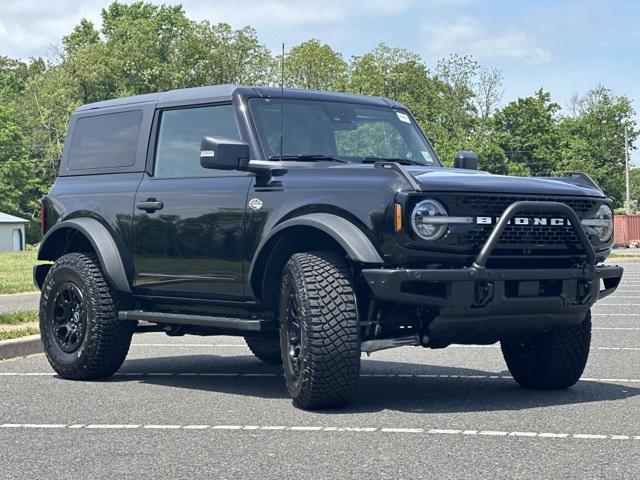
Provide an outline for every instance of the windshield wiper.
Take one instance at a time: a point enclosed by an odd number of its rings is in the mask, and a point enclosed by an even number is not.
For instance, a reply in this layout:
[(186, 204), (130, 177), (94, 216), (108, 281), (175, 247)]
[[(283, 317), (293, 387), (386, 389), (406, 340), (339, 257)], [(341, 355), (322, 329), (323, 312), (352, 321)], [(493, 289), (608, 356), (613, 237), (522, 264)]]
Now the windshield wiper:
[(399, 163), (403, 165), (412, 165), (429, 166), (428, 164), (424, 163), (418, 161), (405, 158), (380, 157), (362, 157), (362, 161), (365, 163), (374, 163), (379, 161), (384, 162), (394, 162)]
[(308, 161), (332, 161), (342, 163), (349, 163), (345, 160), (337, 157), (327, 155), (317, 154), (286, 154), (284, 155), (272, 155), (267, 158), (270, 160), (279, 160)]

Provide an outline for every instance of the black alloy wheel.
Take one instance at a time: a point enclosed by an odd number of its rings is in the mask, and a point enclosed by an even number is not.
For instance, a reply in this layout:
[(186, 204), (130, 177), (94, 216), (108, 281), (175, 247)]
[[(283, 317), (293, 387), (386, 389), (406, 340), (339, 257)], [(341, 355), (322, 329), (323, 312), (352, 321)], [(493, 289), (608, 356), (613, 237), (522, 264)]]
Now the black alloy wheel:
[(302, 338), (301, 319), (299, 302), (296, 295), (291, 291), (288, 297), (286, 309), (286, 315), (284, 319), (284, 326), (286, 330), (288, 342), (287, 359), (286, 364), (295, 376), (300, 376), (301, 360), (303, 356), (303, 348)]
[(74, 283), (68, 282), (61, 285), (55, 295), (53, 303), (53, 310), (51, 316), (51, 326), (55, 342), (66, 353), (73, 353), (79, 348), (83, 341), (86, 330), (87, 318), (83, 295), (79, 288)]

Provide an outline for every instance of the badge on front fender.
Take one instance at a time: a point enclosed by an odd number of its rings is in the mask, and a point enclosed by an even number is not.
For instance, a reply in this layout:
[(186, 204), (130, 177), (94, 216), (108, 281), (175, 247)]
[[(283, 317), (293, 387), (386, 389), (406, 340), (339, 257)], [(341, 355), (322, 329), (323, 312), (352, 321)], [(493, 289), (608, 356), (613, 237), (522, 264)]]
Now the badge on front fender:
[(256, 198), (254, 198), (250, 200), (248, 204), (250, 208), (254, 210), (258, 210), (262, 207), (263, 203), (260, 199)]

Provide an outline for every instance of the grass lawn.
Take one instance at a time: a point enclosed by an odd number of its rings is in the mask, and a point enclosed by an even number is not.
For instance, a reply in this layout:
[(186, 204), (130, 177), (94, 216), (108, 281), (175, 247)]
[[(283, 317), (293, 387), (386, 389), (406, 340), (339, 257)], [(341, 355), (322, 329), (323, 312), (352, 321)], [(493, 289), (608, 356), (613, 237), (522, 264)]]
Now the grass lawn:
[(35, 309), (26, 311), (7, 313), (0, 313), (0, 341), (3, 340), (12, 339), (30, 335), (39, 334), (39, 329), (37, 324), (38, 318), (38, 313)]
[(17, 325), (25, 323), (33, 322), (38, 320), (38, 310), (28, 310), (26, 311), (15, 312), (7, 313), (0, 313), (0, 325)]
[(25, 326), (27, 327), (22, 327), (10, 330), (0, 331), (0, 341), (18, 338), (26, 336), (38, 334), (39, 332), (39, 328), (35, 326)]
[(27, 292), (36, 290), (32, 280), (32, 267), (36, 262), (37, 250), (33, 248), (24, 252), (8, 252), (0, 253), (0, 294)]

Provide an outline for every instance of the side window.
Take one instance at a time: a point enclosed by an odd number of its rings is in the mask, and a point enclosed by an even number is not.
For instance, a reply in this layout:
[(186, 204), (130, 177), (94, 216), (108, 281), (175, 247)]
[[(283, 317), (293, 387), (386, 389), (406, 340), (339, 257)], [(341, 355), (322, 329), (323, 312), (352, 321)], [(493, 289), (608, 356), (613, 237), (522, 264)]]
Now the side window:
[(70, 170), (78, 170), (117, 167), (129, 167), (135, 164), (136, 154), (143, 115), (143, 111), (137, 110), (81, 118), (77, 120), (70, 146), (68, 165)]
[(240, 139), (240, 136), (232, 104), (204, 107), (197, 107), (164, 111), (161, 115), (156, 150), (154, 176), (159, 177), (177, 177), (200, 176), (212, 171), (200, 167), (200, 144), (203, 136), (213, 136)]

